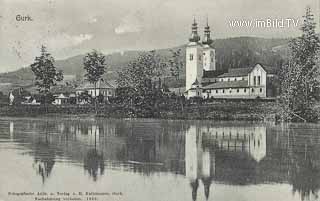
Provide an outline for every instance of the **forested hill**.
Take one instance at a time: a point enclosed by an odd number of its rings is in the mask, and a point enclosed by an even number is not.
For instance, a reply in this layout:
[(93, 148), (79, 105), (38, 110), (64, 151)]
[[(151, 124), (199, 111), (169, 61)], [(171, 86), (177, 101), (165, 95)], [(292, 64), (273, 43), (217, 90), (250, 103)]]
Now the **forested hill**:
[[(272, 66), (279, 67), (286, 56), (285, 52), (289, 39), (269, 39), (249, 37), (239, 37), (237, 38), (217, 39), (214, 43), (216, 50), (216, 56), (217, 60), (216, 64), (218, 69), (247, 67), (258, 62)], [(106, 55), (106, 58), (108, 70), (107, 79), (112, 81), (116, 79), (117, 75), (116, 71), (119, 71), (131, 61), (137, 58), (144, 51), (125, 51), (125, 52)], [(83, 67), (83, 54), (65, 59), (56, 61), (56, 66), (64, 71), (65, 77), (71, 79), (76, 77), (81, 78), (84, 72)], [(32, 83), (33, 77), (32, 71), (28, 67), (12, 72), (0, 74), (0, 83), (10, 83), (20, 85), (28, 85)], [(165, 49), (156, 50), (156, 53), (165, 60), (169, 59), (171, 54), (169, 49), (177, 49), (181, 48), (182, 50), (183, 61), (185, 61), (185, 44), (183, 46)], [(170, 74), (168, 69), (166, 73), (168, 75)]]

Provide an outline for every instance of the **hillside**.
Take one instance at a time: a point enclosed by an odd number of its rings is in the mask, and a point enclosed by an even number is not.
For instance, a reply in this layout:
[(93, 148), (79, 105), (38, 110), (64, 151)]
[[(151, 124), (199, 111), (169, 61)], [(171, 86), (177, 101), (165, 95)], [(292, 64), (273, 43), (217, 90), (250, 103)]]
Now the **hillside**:
[[(284, 54), (288, 39), (269, 39), (249, 37), (238, 37), (239, 38), (216, 39), (214, 45), (216, 49), (217, 67), (219, 69), (246, 67), (254, 64), (258, 62), (269, 65), (279, 67), (282, 63), (286, 55)], [(113, 82), (117, 77), (117, 71), (119, 71), (131, 61), (137, 58), (144, 51), (124, 51), (126, 52), (106, 55), (107, 67), (108, 74), (106, 76), (107, 80)], [(69, 79), (81, 79), (84, 72), (82, 63), (84, 55), (78, 55), (62, 60), (57, 60), (56, 63), (57, 68), (63, 70), (66, 78)], [(34, 78), (30, 68), (26, 67), (13, 72), (0, 74), (0, 83), (10, 83), (14, 85), (31, 85)], [(185, 59), (185, 46), (156, 50), (156, 53), (165, 60), (170, 59), (170, 49), (175, 49), (182, 48), (183, 62)], [(166, 74), (169, 74), (169, 68)], [(183, 70), (182, 75), (183, 75), (185, 70)], [(0, 86), (0, 92), (1, 90), (1, 84)]]

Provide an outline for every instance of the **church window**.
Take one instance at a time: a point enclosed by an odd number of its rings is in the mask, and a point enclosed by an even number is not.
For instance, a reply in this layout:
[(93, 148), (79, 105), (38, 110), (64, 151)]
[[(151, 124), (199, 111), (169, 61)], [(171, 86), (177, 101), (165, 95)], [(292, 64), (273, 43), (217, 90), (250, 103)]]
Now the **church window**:
[(232, 93), (232, 90), (230, 88), (229, 93)]
[(256, 84), (256, 76), (254, 76), (254, 87)]
[(234, 78), (234, 81), (237, 81), (237, 78)]
[(239, 89), (237, 89), (237, 93), (239, 93)]
[(252, 88), (252, 92), (254, 92), (254, 88)]
[(194, 60), (193, 59), (193, 54), (190, 54), (190, 61)]
[(244, 93), (246, 93), (246, 89), (244, 89)]
[(225, 90), (223, 88), (223, 93), (225, 93)]
[(261, 78), (262, 77), (258, 76), (258, 85), (261, 85)]
[(216, 93), (218, 93), (218, 90), (216, 90)]
[(261, 87), (260, 90), (261, 94), (263, 90)]

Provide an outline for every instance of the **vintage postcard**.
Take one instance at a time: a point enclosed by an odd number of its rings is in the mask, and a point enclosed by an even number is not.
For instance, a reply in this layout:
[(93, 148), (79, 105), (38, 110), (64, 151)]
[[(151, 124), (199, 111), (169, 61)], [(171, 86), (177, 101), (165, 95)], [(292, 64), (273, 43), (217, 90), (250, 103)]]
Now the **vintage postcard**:
[(0, 0), (0, 201), (240, 201), (320, 201), (320, 4), (319, 0), (84, 0)]

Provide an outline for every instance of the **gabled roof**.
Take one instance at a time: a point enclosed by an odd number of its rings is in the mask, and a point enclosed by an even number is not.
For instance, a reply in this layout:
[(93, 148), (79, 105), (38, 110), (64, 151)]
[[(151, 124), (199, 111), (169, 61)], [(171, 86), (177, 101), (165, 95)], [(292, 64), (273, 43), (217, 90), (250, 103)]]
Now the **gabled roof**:
[(278, 70), (278, 68), (267, 66), (263, 65), (259, 63), (258, 63), (252, 67), (240, 68), (232, 68), (228, 70), (228, 72), (218, 76), (219, 77), (221, 78), (226, 77), (236, 77), (247, 76), (255, 67), (259, 65), (260, 66), (268, 73), (266, 74), (276, 74)]
[(220, 78), (227, 77), (234, 77), (247, 76), (253, 69), (253, 67), (248, 67), (246, 68), (237, 68), (229, 69), (229, 71), (228, 72), (223, 74), (217, 77), (222, 77)]
[(75, 93), (75, 88), (73, 86), (60, 85), (52, 87), (50, 91), (52, 92), (50, 93), (57, 94), (68, 94)]
[(224, 70), (214, 70), (208, 71), (204, 70), (203, 73), (203, 78), (214, 78), (219, 77), (217, 76), (224, 74), (222, 73), (226, 73), (226, 71)]
[(216, 89), (233, 88), (244, 88), (248, 87), (248, 81), (244, 80), (240, 80), (242, 81), (232, 81), (228, 82), (224, 81), (225, 82), (220, 82), (214, 83), (204, 87), (204, 89)]
[[(96, 88), (99, 89), (112, 89), (115, 87), (113, 86), (107, 82), (105, 81), (101, 81), (97, 83)], [(84, 83), (78, 87), (77, 88), (76, 90), (83, 90), (94, 89), (95, 87), (93, 83), (86, 82)]]

